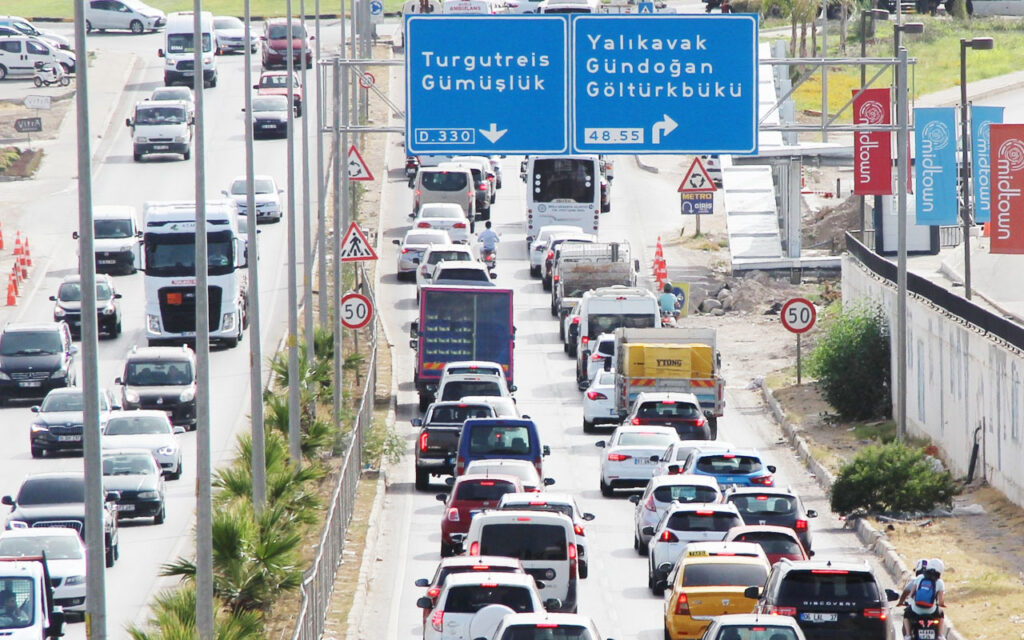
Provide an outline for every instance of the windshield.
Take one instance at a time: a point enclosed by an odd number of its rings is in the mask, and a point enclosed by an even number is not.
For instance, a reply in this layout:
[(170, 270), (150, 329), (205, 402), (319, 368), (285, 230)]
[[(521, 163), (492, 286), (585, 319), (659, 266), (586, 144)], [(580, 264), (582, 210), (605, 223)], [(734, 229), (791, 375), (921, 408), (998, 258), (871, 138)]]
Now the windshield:
[(716, 586), (756, 586), (763, 585), (767, 576), (767, 572), (763, 566), (751, 564), (731, 564), (709, 563), (707, 564), (693, 564), (684, 567), (683, 586), (695, 587)]
[(137, 454), (126, 454), (104, 455), (102, 463), (104, 476), (133, 475), (154, 475), (161, 472), (151, 454), (145, 453)]
[(125, 384), (131, 386), (177, 386), (190, 384), (193, 379), (191, 363), (187, 361), (167, 362), (144, 362), (140, 361), (127, 363), (125, 375)]
[(517, 558), (521, 560), (567, 560), (567, 533), (564, 527), (558, 525), (518, 522), (506, 524), (493, 524), (482, 526), (480, 536), (480, 555), (496, 555)]
[(33, 624), (35, 611), (34, 598), (34, 580), (30, 578), (12, 577), (3, 579), (0, 584), (4, 588), (0, 592), (0, 629), (24, 628)]
[[(77, 412), (83, 410), (83, 395), (79, 392), (50, 393), (45, 398), (40, 408), (40, 412)], [(99, 404), (101, 412), (109, 410), (106, 395), (102, 392), (99, 396)]]
[(252, 111), (257, 112), (288, 111), (288, 100), (286, 96), (268, 96), (254, 97), (252, 100)]
[(181, 124), (185, 123), (187, 115), (184, 108), (171, 106), (159, 107), (140, 108), (136, 114), (135, 125), (150, 125)]
[(163, 416), (157, 417), (115, 417), (109, 421), (103, 433), (108, 436), (121, 435), (145, 435), (168, 434), (172, 432), (167, 420)]
[(94, 220), (94, 230), (96, 239), (111, 239), (130, 238), (133, 234), (132, 224), (130, 220)]
[[(276, 192), (273, 180), (257, 178), (254, 181), (254, 194), (271, 194)], [(247, 182), (244, 180), (237, 180), (232, 183), (231, 190), (231, 194), (236, 195), (245, 195), (247, 192)]]
[[(287, 39), (288, 25), (285, 23), (270, 25), (268, 29), (268, 38), (273, 39)], [(293, 38), (305, 38), (305, 32), (301, 24), (293, 21), (291, 33)]]
[(11, 331), (3, 334), (0, 340), (0, 355), (7, 356), (30, 355), (54, 355), (63, 352), (59, 331)]
[[(82, 299), (81, 287), (79, 282), (66, 282), (61, 285), (57, 296), (60, 301), (69, 302), (80, 302)], [(112, 291), (109, 285), (104, 282), (96, 282), (96, 294), (97, 300), (109, 300), (112, 296)]]
[(84, 555), (80, 544), (76, 536), (58, 535), (50, 536), (33, 536), (0, 538), (0, 556), (14, 557), (33, 556), (39, 556), (45, 553), (47, 560), (82, 559)]
[[(195, 247), (193, 234), (147, 234), (144, 244), (145, 250), (146, 275), (152, 277), (195, 276)], [(231, 232), (208, 233), (208, 263), (209, 275), (226, 275), (232, 273), (234, 258)]]
[(532, 186), (534, 202), (545, 202), (568, 201), (579, 203), (592, 203), (595, 198), (595, 161), (587, 159), (548, 158), (535, 160)]
[(234, 17), (228, 16), (222, 17), (214, 17), (214, 29), (243, 29), (244, 25), (242, 21)]
[(470, 434), (469, 453), (478, 455), (495, 454), (526, 455), (530, 454), (530, 435), (529, 430), (526, 426), (512, 425), (484, 425), (474, 425)]
[(84, 503), (84, 477), (41, 477), (26, 479), (19, 492), (16, 502), (20, 505)]
[[(193, 33), (176, 33), (167, 35), (167, 53), (174, 54), (189, 53), (194, 51), (193, 42)], [(207, 33), (202, 33), (202, 48), (203, 52), (208, 52), (212, 51), (212, 41), (211, 34)]]

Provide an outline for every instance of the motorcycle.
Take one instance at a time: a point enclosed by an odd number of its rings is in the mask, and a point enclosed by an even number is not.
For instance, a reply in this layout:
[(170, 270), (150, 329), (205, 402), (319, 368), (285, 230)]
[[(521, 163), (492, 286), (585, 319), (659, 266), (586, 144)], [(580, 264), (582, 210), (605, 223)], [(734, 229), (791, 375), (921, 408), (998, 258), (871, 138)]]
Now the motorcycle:
[(662, 326), (674, 327), (677, 326), (676, 321), (676, 315), (675, 313), (662, 310), (661, 313), (661, 322)]
[(41, 61), (35, 63), (34, 83), (36, 87), (49, 86), (53, 85), (68, 86), (70, 83), (70, 79), (64, 71), (63, 66), (58, 63), (45, 63)]
[(491, 249), (483, 248), (481, 251), (482, 260), (485, 264), (489, 270), (493, 270), (495, 266), (496, 262), (496, 249)]
[(931, 617), (921, 617), (915, 620), (911, 624), (911, 638), (914, 640), (938, 640), (941, 620), (939, 616)]

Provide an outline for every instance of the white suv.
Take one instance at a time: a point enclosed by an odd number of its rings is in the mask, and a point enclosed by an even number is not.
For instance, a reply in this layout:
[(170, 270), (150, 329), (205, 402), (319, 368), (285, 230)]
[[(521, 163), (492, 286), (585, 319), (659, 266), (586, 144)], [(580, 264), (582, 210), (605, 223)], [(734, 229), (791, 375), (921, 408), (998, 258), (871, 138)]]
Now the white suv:
[(544, 605), (538, 592), (534, 578), (530, 575), (510, 573), (471, 572), (448, 576), (435, 601), (427, 595), (417, 599), (417, 606), (431, 612), (424, 621), (423, 640), (460, 640), (471, 638), (470, 625), (477, 613), (483, 609), (496, 605), (506, 608), (505, 613), (536, 613), (544, 611)]

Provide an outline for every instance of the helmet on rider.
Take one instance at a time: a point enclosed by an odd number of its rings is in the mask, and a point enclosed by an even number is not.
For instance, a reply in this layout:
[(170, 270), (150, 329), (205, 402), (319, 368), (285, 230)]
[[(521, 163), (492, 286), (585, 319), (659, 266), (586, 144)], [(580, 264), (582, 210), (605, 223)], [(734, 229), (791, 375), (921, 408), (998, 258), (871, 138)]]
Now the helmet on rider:
[(927, 561), (927, 570), (933, 571), (937, 574), (941, 575), (944, 570), (944, 564), (941, 559), (937, 558), (932, 559)]

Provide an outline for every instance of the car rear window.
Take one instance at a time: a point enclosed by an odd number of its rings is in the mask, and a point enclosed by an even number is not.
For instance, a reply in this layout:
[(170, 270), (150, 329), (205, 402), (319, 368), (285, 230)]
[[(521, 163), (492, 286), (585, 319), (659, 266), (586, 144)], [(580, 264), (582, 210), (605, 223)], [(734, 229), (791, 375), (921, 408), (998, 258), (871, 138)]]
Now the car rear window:
[(735, 505), (741, 514), (748, 515), (781, 516), (794, 514), (796, 507), (796, 499), (791, 497), (759, 494), (761, 495), (734, 495), (727, 500)]
[(567, 534), (563, 526), (544, 524), (533, 524), (526, 522), (488, 524), (482, 527), (480, 538), (480, 555), (494, 555), (518, 558), (525, 561), (532, 560), (548, 560), (555, 561), (567, 559)]
[(451, 251), (435, 251), (431, 252), (427, 259), (428, 264), (436, 264), (442, 261), (471, 261), (472, 259), (468, 252), (453, 250)]
[(862, 572), (851, 572), (828, 570), (811, 570), (809, 571), (791, 571), (783, 579), (779, 589), (778, 599), (793, 602), (848, 600), (849, 601), (876, 601), (880, 600), (877, 584), (871, 574)]
[(675, 434), (667, 434), (651, 432), (628, 432), (620, 435), (617, 442), (617, 446), (634, 446), (659, 447), (666, 447), (674, 441), (678, 439)]
[(757, 457), (728, 454), (718, 454), (703, 457), (698, 460), (696, 467), (701, 472), (713, 474), (747, 474), (761, 471), (763, 467), (761, 462)]
[(678, 501), (686, 503), (705, 503), (718, 501), (718, 493), (714, 488), (702, 486), (686, 485), (670, 485), (658, 487), (654, 491), (654, 496), (656, 501), (668, 503), (666, 502)]
[(764, 531), (762, 532), (754, 532), (742, 534), (735, 538), (736, 541), (743, 541), (756, 543), (760, 545), (766, 554), (793, 555), (801, 555), (801, 548), (799, 544), (796, 540), (784, 533)]
[(440, 234), (426, 233), (410, 233), (405, 238), (405, 244), (409, 245), (424, 244), (430, 244), (436, 242), (441, 239)]
[(486, 271), (482, 269), (447, 268), (442, 270), (435, 280), (451, 280), (472, 281), (489, 282), (489, 278)]
[(763, 585), (767, 577), (767, 570), (762, 566), (744, 563), (730, 564), (711, 563), (687, 565), (683, 568), (682, 586), (694, 587), (717, 586), (748, 586)]
[(428, 171), (426, 172), (421, 172), (421, 184), (424, 189), (435, 191), (457, 191), (466, 189), (467, 185), (466, 174), (459, 172), (446, 172)]
[(511, 482), (496, 480), (474, 480), (461, 482), (458, 486), (455, 497), (456, 500), (471, 501), (499, 501), (502, 495), (516, 492), (517, 488)]
[(446, 372), (451, 375), (461, 374), (478, 375), (494, 375), (496, 378), (500, 376), (499, 371), (495, 369), (473, 366), (467, 366), (463, 367), (447, 367)]
[(473, 614), (485, 606), (493, 604), (499, 604), (507, 606), (517, 613), (529, 613), (534, 611), (533, 602), (526, 587), (515, 585), (506, 585), (486, 586), (482, 584), (454, 587), (449, 590), (443, 609), (446, 613), (456, 613)]
[(708, 515), (704, 515), (696, 512), (683, 511), (672, 515), (668, 522), (668, 528), (677, 531), (720, 531), (724, 532), (733, 527), (743, 525), (741, 520), (736, 514), (715, 511)]
[(703, 416), (698, 406), (685, 402), (667, 401), (669, 402), (645, 402), (638, 408), (637, 417), (644, 418), (692, 419), (697, 419)]
[(432, 207), (427, 205), (422, 207), (420, 215), (425, 218), (452, 219), (460, 219), (466, 216), (459, 207), (455, 206), (450, 207), (446, 206), (436, 206)]
[(539, 501), (527, 503), (516, 503), (504, 505), (502, 508), (507, 510), (526, 511), (536, 511), (560, 513), (572, 518), (573, 516), (573, 506), (566, 504), (561, 504), (549, 503), (539, 500)]
[(467, 573), (485, 571), (489, 573), (520, 573), (518, 568), (510, 566), (488, 565), (482, 565), (477, 564), (471, 565), (453, 566), (440, 569), (435, 585), (443, 585), (447, 577), (454, 574)]
[(479, 425), (473, 427), (470, 435), (469, 452), (473, 454), (508, 454), (525, 455), (530, 453), (530, 432), (526, 426), (512, 425)]
[(749, 626), (722, 626), (714, 640), (797, 640), (797, 636), (791, 627), (768, 626), (760, 622)]
[(597, 352), (603, 355), (609, 356), (614, 355), (614, 341), (603, 341), (598, 344)]
[(428, 424), (462, 424), (466, 419), (477, 418), (486, 418), (493, 417), (493, 412), (492, 408), (486, 405), (463, 405), (459, 406), (449, 405), (432, 408), (430, 416), (425, 422)]
[(491, 380), (475, 381), (469, 380), (467, 381), (453, 381), (445, 384), (441, 399), (443, 401), (456, 401), (466, 396), (501, 396), (501, 388), (497, 381)]
[(655, 328), (655, 313), (651, 313), (639, 314), (590, 314), (588, 318), (588, 337), (592, 340), (603, 333), (609, 333), (620, 327), (631, 328)]
[(585, 627), (577, 626), (559, 625), (555, 627), (542, 624), (527, 624), (507, 627), (499, 640), (593, 640), (593, 637)]

